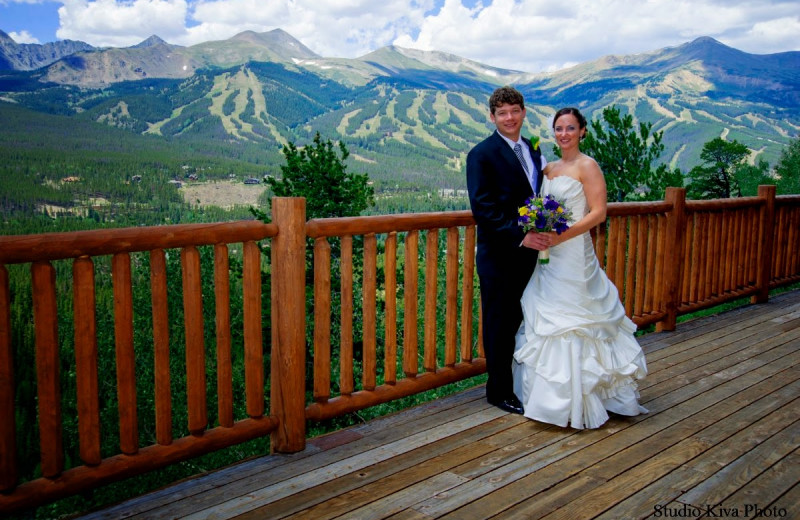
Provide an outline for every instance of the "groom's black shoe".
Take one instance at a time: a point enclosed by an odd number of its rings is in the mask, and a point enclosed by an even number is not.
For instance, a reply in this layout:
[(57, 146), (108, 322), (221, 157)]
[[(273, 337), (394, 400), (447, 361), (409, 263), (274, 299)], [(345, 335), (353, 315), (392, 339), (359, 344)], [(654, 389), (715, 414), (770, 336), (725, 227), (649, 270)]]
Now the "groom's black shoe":
[(489, 400), (489, 403), (501, 409), (510, 413), (523, 414), (523, 408), (521, 403), (519, 399), (514, 395), (510, 397), (502, 400)]

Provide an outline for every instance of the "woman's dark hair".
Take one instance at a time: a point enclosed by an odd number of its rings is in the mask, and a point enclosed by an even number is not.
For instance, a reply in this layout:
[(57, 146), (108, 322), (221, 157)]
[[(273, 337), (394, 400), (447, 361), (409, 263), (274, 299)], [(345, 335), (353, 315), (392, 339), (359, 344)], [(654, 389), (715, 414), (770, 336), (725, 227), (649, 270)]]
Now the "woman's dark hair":
[[(586, 129), (587, 125), (587, 120), (577, 108), (571, 107), (564, 107), (557, 111), (554, 116), (552, 125), (554, 130), (556, 122), (561, 116), (569, 114), (574, 116), (577, 120), (579, 124), (579, 129)], [(580, 136), (582, 140), (586, 134), (584, 131), (584, 135)]]

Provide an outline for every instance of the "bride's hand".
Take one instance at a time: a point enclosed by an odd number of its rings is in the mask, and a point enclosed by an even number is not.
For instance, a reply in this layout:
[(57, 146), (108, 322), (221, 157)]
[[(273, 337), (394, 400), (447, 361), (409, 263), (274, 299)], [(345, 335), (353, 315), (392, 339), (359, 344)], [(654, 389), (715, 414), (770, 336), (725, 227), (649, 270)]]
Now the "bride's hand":
[(544, 233), (529, 231), (525, 236), (522, 243), (523, 246), (541, 251), (549, 248), (552, 244), (550, 235), (555, 233)]
[(555, 232), (546, 232), (548, 233), (543, 233), (549, 236), (549, 242), (551, 247), (557, 245), (561, 243), (567, 239), (562, 235), (564, 234), (561, 235)]

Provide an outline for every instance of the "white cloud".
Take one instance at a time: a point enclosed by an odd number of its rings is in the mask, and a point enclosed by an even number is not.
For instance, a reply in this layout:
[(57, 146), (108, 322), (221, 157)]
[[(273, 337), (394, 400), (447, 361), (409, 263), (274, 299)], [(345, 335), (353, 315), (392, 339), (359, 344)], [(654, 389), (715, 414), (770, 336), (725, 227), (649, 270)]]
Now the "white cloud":
[(17, 43), (20, 44), (36, 44), (40, 43), (38, 39), (32, 35), (26, 30), (22, 30), (24, 31), (16, 32), (13, 31), (7, 34)]
[(184, 25), (186, 20), (187, 0), (136, 0), (128, 1), (106, 0), (64, 0), (58, 11), (61, 26), (56, 33), (59, 38), (84, 41), (95, 46), (106, 46), (123, 47), (136, 44), (152, 35), (156, 35), (168, 41), (181, 36), (185, 33)]
[(612, 54), (633, 54), (681, 44), (701, 36), (711, 36), (728, 45), (753, 53), (768, 53), (800, 49), (797, 37), (800, 27), (796, 0), (753, 1), (747, 0), (576, 0), (567, 4), (535, 0), (259, 0), (62, 0), (58, 37), (84, 41), (96, 46), (129, 46), (155, 34), (168, 42), (183, 45), (226, 39), (245, 30), (260, 32), (281, 28), (322, 56), (354, 58), (390, 44), (413, 48), (448, 52), (490, 65), (534, 72), (550, 70)]
[(446, 0), (443, 9), (435, 16), (426, 18), (417, 37), (403, 36), (395, 42), (400, 45), (445, 51), (494, 65), (529, 71), (546, 70), (569, 64), (593, 60), (608, 54), (633, 54), (681, 44), (701, 36), (711, 36), (726, 44), (754, 53), (798, 49), (797, 1), (764, 2), (697, 0), (579, 0), (569, 3), (544, 3), (539, 0), (499, 0), (467, 10), (459, 0)]
[(757, 41), (760, 53), (775, 53), (798, 48), (798, 38), (800, 34), (800, 16), (791, 17), (791, 15), (783, 18), (763, 21), (755, 24), (740, 38), (732, 42), (733, 45), (741, 45), (745, 48), (751, 45), (752, 42)]

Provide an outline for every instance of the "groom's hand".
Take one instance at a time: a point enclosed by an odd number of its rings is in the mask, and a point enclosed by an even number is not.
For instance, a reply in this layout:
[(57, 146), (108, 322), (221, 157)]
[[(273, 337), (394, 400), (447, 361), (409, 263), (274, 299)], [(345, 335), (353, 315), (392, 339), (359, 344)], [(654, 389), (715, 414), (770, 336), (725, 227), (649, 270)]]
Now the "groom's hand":
[(550, 247), (551, 243), (550, 237), (548, 233), (538, 233), (530, 230), (525, 236), (522, 242), (522, 246), (541, 251)]

